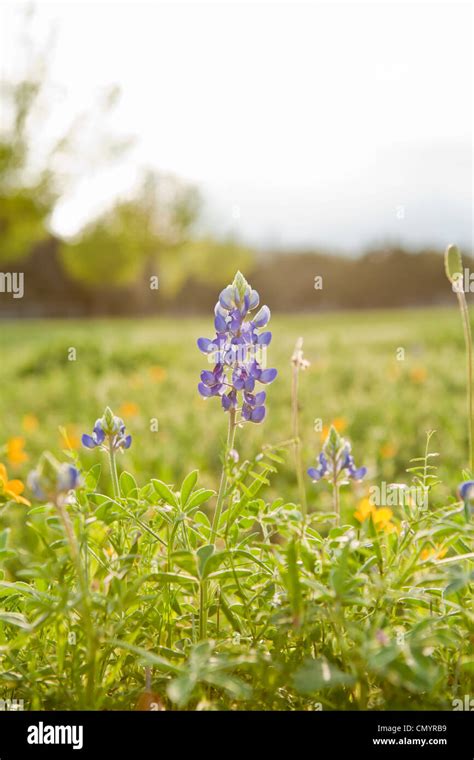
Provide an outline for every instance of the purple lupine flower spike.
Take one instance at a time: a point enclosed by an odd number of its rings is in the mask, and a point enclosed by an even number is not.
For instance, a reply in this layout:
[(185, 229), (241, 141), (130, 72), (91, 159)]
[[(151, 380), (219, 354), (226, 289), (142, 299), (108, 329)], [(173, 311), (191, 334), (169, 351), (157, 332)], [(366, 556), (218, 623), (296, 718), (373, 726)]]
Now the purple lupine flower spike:
[(131, 446), (132, 439), (131, 435), (126, 435), (126, 428), (122, 419), (114, 415), (112, 411), (107, 407), (102, 418), (98, 419), (95, 424), (93, 430), (92, 435), (86, 434), (82, 434), (82, 442), (85, 447), (90, 448), (94, 448), (99, 447), (106, 450), (110, 449), (123, 451)]
[(351, 451), (350, 443), (340, 436), (332, 425), (323, 447), (323, 451), (319, 455), (318, 459), (319, 463), (319, 467), (311, 467), (307, 471), (313, 482), (317, 482), (324, 478), (329, 480), (334, 483), (341, 483), (346, 482), (350, 479), (356, 481), (361, 481), (367, 473), (367, 467), (356, 467)]
[(198, 386), (199, 393), (205, 398), (220, 396), (224, 411), (241, 410), (241, 421), (259, 423), (264, 419), (266, 394), (262, 392), (255, 392), (256, 383), (269, 384), (277, 377), (277, 370), (262, 368), (260, 360), (272, 338), (270, 331), (259, 332), (266, 326), (271, 316), (267, 306), (261, 307), (256, 316), (251, 318), (250, 313), (259, 306), (259, 295), (246, 281), (239, 271), (235, 277), (233, 283), (222, 290), (214, 311), (214, 325), (217, 333), (215, 339), (201, 338), (197, 341), (198, 348), (216, 362), (213, 371), (205, 370), (201, 373), (201, 381)]

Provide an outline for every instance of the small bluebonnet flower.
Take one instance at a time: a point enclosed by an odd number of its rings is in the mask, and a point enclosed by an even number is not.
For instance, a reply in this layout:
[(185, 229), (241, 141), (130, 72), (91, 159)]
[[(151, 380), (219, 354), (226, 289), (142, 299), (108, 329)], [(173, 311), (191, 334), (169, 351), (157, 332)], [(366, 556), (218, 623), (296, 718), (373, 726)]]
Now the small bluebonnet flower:
[(27, 484), (37, 500), (56, 500), (69, 492), (83, 486), (83, 480), (78, 468), (71, 464), (58, 462), (54, 456), (48, 452), (45, 452), (40, 459), (37, 467), (29, 473), (27, 480)]
[(474, 481), (470, 480), (471, 481), (465, 481), (461, 483), (458, 487), (458, 494), (461, 501), (467, 501), (474, 497)]
[(309, 468), (307, 472), (315, 483), (325, 478), (329, 480), (333, 483), (339, 483), (348, 482), (348, 478), (357, 481), (361, 481), (365, 476), (367, 472), (367, 467), (356, 467), (351, 452), (351, 444), (339, 435), (332, 425), (323, 447), (323, 449), (318, 458), (318, 466)]
[(474, 481), (470, 480), (461, 483), (458, 487), (458, 496), (464, 503), (464, 514), (466, 521), (470, 521), (471, 517), (472, 508), (472, 504), (474, 499)]
[(82, 442), (85, 447), (92, 448), (100, 447), (106, 450), (124, 450), (130, 447), (132, 440), (131, 435), (126, 435), (126, 430), (125, 425), (122, 419), (114, 415), (112, 411), (107, 407), (102, 418), (96, 420), (93, 430), (92, 435), (86, 434), (82, 434)]
[(265, 305), (253, 317), (249, 314), (259, 306), (259, 294), (253, 290), (239, 271), (233, 282), (222, 291), (214, 311), (216, 335), (215, 339), (201, 338), (197, 341), (198, 348), (216, 362), (213, 370), (204, 370), (201, 374), (201, 381), (198, 386), (199, 393), (206, 398), (219, 397), (224, 411), (241, 411), (241, 421), (258, 423), (264, 419), (266, 394), (262, 392), (254, 393), (256, 383), (271, 384), (277, 375), (277, 369), (261, 368), (260, 355), (271, 342), (271, 332), (262, 330), (270, 320), (270, 310)]

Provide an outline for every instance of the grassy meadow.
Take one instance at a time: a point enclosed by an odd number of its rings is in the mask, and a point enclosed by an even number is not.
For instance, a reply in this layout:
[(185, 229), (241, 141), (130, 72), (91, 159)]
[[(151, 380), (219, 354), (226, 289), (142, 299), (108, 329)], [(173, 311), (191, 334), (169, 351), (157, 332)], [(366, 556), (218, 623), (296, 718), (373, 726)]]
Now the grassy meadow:
[[(278, 368), (278, 377), (267, 389), (267, 416), (263, 423), (235, 431), (239, 464), (232, 464), (216, 541), (210, 526), (225, 448), (226, 418), (217, 399), (201, 399), (196, 388), (207, 359), (196, 348), (196, 338), (213, 335), (212, 319), (179, 319), (3, 322), (0, 334), (2, 457), (10, 478), (24, 481), (46, 448), (59, 460), (74, 462), (83, 473), (84, 484), (69, 501), (37, 500), (26, 490), (31, 507), (7, 499), (0, 511), (0, 679), (6, 698), (23, 699), (26, 709), (335, 709), (453, 709), (453, 702), (472, 692), (472, 613), (469, 589), (470, 524), (455, 491), (468, 465), (464, 349), (459, 313), (454, 309), (272, 316), (268, 366)], [(291, 356), (298, 336), (304, 337), (304, 356), (312, 363), (300, 376), (299, 400), (303, 466), (313, 466), (331, 425), (352, 444), (354, 459), (369, 470), (364, 480), (341, 487), (340, 524), (335, 523), (330, 483), (305, 480), (309, 517), (302, 519), (291, 445)], [(371, 484), (411, 483), (410, 459), (425, 456), (426, 432), (435, 429), (429, 448), (440, 455), (415, 462), (429, 501), (426, 509), (393, 507), (390, 516), (378, 509), (379, 523), (366, 509)], [(123, 419), (133, 438), (131, 448), (116, 455), (121, 484), (116, 490), (103, 452), (82, 447), (80, 441), (108, 405)]]
[[(218, 401), (201, 399), (196, 390), (201, 369), (206, 368), (206, 359), (196, 348), (196, 337), (212, 335), (212, 319), (174, 319), (3, 323), (0, 338), (2, 361), (2, 390), (0, 405), (4, 441), (22, 437), (25, 444), (17, 458), (14, 445), (10, 465), (13, 474), (23, 477), (45, 447), (57, 455), (69, 445), (78, 450), (85, 467), (101, 456), (81, 449), (79, 440), (108, 404), (123, 418), (137, 443), (120, 462), (140, 478), (158, 477), (168, 482), (178, 482), (192, 466), (198, 468), (206, 485), (213, 486), (218, 476), (226, 423)], [(236, 448), (245, 447), (245, 456), (256, 454), (263, 443), (275, 443), (291, 438), (290, 387), (290, 359), (297, 337), (304, 336), (304, 355), (312, 364), (300, 377), (300, 425), (305, 463), (309, 466), (320, 449), (322, 433), (333, 420), (368, 466), (371, 478), (393, 481), (403, 477), (410, 458), (423, 454), (426, 430), (435, 429), (434, 448), (440, 452), (439, 465), (445, 487), (453, 488), (466, 464), (465, 375), (464, 348), (459, 316), (457, 310), (424, 310), (329, 314), (272, 317), (273, 340), (269, 348), (267, 362), (278, 369), (278, 378), (268, 389), (268, 414), (263, 424), (237, 432)], [(272, 486), (285, 489), (285, 498), (296, 498), (292, 466), (282, 468)], [(324, 505), (324, 485), (317, 493), (308, 482), (309, 499), (313, 510)], [(150, 420), (158, 420), (158, 431), (150, 430)], [(69, 349), (76, 350), (76, 360), (68, 361)], [(59, 428), (66, 428), (67, 443)]]

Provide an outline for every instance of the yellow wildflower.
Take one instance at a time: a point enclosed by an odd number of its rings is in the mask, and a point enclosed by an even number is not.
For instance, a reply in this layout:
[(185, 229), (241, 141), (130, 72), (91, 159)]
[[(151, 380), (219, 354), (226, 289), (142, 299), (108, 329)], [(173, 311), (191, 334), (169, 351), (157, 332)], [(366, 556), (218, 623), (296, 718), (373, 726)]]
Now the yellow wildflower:
[(410, 374), (410, 378), (414, 384), (421, 384), (425, 382), (427, 377), (427, 371), (424, 367), (416, 367), (411, 370)]
[(78, 433), (75, 425), (68, 425), (65, 427), (60, 428), (60, 432), (61, 444), (65, 444), (66, 447), (71, 450), (80, 448), (80, 437)]
[(9, 439), (6, 446), (7, 452), (7, 456), (8, 462), (12, 465), (19, 465), (28, 460), (28, 456), (24, 450), (25, 440), (22, 436), (17, 436)]
[(30, 502), (25, 498), (21, 496), (21, 495), (24, 490), (24, 484), (19, 480), (9, 480), (5, 466), (0, 462), (0, 496), (9, 501), (11, 500), (17, 503), (27, 505), (25, 506), (30, 506)]
[(393, 514), (392, 510), (386, 507), (377, 508), (373, 505), (368, 497), (364, 497), (358, 504), (358, 508), (354, 513), (354, 517), (361, 523), (371, 517), (374, 525), (377, 530), (381, 530), (385, 532), (390, 533), (397, 530), (396, 526), (392, 521)]
[(122, 417), (131, 417), (139, 415), (139, 406), (134, 402), (124, 402), (119, 409), (119, 415)]
[(391, 443), (386, 443), (381, 447), (380, 451), (381, 457), (385, 459), (389, 459), (393, 458), (396, 454), (397, 452), (397, 448)]
[(38, 429), (39, 425), (39, 421), (37, 417), (33, 414), (24, 414), (22, 421), (22, 427), (25, 432), (33, 432)]
[(448, 550), (447, 548), (443, 548), (439, 546), (433, 546), (429, 547), (425, 547), (422, 551), (420, 556), (422, 560), (433, 559), (440, 559), (446, 555)]
[(354, 515), (359, 522), (364, 522), (370, 515), (375, 509), (374, 505), (373, 505), (368, 497), (364, 497), (358, 504), (358, 509), (354, 513)]
[(157, 382), (162, 382), (166, 377), (166, 370), (158, 365), (156, 365), (149, 368), (149, 371), (151, 379)]
[(342, 433), (346, 430), (347, 426), (347, 420), (342, 417), (337, 417), (328, 425), (324, 425), (321, 432), (321, 440), (325, 440), (329, 433), (331, 426), (335, 428), (337, 432)]
[(390, 532), (395, 527), (391, 521), (393, 516), (393, 512), (390, 508), (384, 507), (380, 507), (372, 513), (372, 518), (375, 525), (377, 529), (387, 530)]

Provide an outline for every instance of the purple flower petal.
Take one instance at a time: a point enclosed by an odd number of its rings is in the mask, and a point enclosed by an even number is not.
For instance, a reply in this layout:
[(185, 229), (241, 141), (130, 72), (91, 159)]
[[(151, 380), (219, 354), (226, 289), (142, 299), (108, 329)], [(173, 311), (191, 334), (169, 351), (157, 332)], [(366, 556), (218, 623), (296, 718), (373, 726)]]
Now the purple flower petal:
[(261, 422), (264, 418), (266, 413), (266, 408), (263, 406), (258, 406), (252, 411), (251, 416), (251, 421), (257, 423)]
[(216, 331), (220, 333), (224, 333), (227, 329), (227, 325), (225, 317), (219, 313), (216, 313), (214, 323)]
[(219, 296), (219, 302), (221, 306), (228, 310), (232, 309), (234, 304), (234, 291), (233, 287), (229, 285), (223, 290), (221, 292)]
[(275, 369), (266, 369), (261, 372), (259, 379), (260, 382), (263, 383), (267, 384), (273, 382), (277, 375), (277, 370)]
[(256, 328), (261, 328), (265, 326), (269, 322), (271, 315), (270, 309), (266, 306), (263, 306), (254, 318), (253, 323)]
[(213, 390), (213, 389), (203, 383), (199, 383), (198, 386), (198, 390), (200, 394), (204, 397), (210, 397), (214, 395)]
[(248, 309), (251, 310), (255, 309), (258, 306), (259, 302), (259, 295), (257, 291), (255, 290), (251, 290), (249, 297), (249, 302)]
[(214, 372), (203, 370), (201, 373), (201, 381), (207, 386), (211, 387), (216, 384), (216, 377), (214, 373)]
[(470, 480), (471, 481), (465, 481), (459, 485), (458, 489), (458, 493), (461, 500), (465, 501), (469, 500), (474, 493), (474, 481)]
[(309, 468), (307, 471), (308, 475), (312, 478), (313, 481), (318, 481), (321, 479), (322, 475), (321, 471), (319, 469), (313, 468)]
[(95, 441), (93, 437), (87, 434), (83, 434), (81, 439), (84, 446), (91, 449), (96, 447), (98, 445), (96, 441)]
[(214, 342), (207, 338), (199, 338), (197, 342), (198, 348), (204, 353), (210, 353), (215, 350), (216, 346), (215, 346)]
[(249, 392), (253, 391), (255, 387), (255, 382), (254, 378), (250, 377), (248, 377), (245, 382), (245, 390)]
[(241, 414), (243, 419), (248, 421), (251, 417), (252, 412), (252, 408), (247, 404), (243, 404), (242, 410)]
[(105, 433), (100, 424), (100, 423), (96, 422), (95, 427), (94, 425), (93, 431), (96, 442), (98, 445), (102, 444), (105, 439)]
[(250, 364), (249, 369), (249, 373), (253, 378), (258, 380), (260, 377), (262, 371), (257, 362), (255, 361), (254, 361)]
[(359, 481), (363, 479), (367, 473), (367, 468), (365, 467), (359, 467), (361, 468), (353, 469), (351, 470), (350, 475), (354, 480)]
[(267, 331), (262, 333), (258, 336), (256, 341), (258, 345), (269, 345), (271, 341), (272, 337), (272, 333), (269, 331)]

